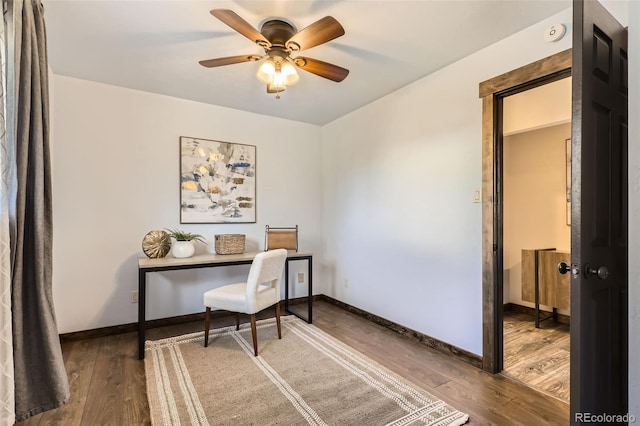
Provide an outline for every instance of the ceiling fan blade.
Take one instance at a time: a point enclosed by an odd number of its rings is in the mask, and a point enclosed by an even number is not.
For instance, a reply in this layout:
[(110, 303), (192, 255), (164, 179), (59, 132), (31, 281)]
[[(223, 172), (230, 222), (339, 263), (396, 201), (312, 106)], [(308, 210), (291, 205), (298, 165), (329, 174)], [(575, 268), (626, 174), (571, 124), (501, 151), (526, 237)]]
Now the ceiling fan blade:
[(228, 57), (212, 59), (199, 61), (200, 64), (205, 67), (215, 67), (233, 64), (251, 61), (256, 61), (262, 58), (258, 55), (240, 55), (238, 56)]
[(293, 51), (298, 51), (316, 46), (327, 42), (345, 34), (345, 30), (337, 20), (330, 16), (326, 16), (303, 29), (291, 37), (286, 43), (286, 47)]
[(233, 11), (228, 9), (214, 9), (209, 12), (215, 17), (230, 27), (254, 42), (263, 47), (270, 47), (270, 42), (256, 29)]
[(297, 57), (293, 59), (296, 66), (306, 71), (331, 80), (337, 82), (343, 81), (349, 73), (349, 70), (329, 63), (314, 59), (305, 57)]

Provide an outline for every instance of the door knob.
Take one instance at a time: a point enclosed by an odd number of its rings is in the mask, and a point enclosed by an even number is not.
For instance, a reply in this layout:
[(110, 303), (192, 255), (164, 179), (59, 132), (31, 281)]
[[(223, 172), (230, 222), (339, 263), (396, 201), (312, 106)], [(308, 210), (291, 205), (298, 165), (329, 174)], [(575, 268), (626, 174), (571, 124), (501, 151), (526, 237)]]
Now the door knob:
[(557, 266), (558, 272), (563, 275), (571, 271), (571, 267), (564, 262), (560, 262)]
[(602, 266), (596, 269), (595, 268), (588, 265), (586, 265), (585, 268), (585, 274), (588, 278), (589, 276), (596, 275), (599, 279), (603, 280), (607, 278), (609, 274), (608, 268), (606, 266)]

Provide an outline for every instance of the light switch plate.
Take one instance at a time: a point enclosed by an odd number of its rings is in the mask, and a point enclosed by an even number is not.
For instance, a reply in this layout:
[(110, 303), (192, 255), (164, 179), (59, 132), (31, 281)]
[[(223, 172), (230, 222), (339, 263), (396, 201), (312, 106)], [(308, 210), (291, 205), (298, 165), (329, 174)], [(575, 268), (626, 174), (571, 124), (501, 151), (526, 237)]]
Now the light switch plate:
[(480, 203), (482, 202), (481, 197), (481, 190), (479, 189), (474, 189), (472, 197), (473, 197), (473, 203)]

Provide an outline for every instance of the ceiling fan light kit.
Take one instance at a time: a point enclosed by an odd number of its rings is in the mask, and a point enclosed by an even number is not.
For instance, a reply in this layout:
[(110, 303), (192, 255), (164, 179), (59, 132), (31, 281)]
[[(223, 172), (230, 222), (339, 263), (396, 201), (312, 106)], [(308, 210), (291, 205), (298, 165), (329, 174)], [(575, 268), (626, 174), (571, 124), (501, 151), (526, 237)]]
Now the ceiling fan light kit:
[(281, 62), (274, 61), (271, 59), (267, 59), (260, 67), (256, 75), (259, 80), (266, 84), (273, 84), (279, 86), (287, 86), (295, 84), (300, 79), (293, 65), (287, 61)]
[(333, 17), (327, 16), (315, 22), (297, 33), (294, 25), (282, 19), (269, 19), (263, 22), (259, 31), (234, 12), (227, 9), (214, 9), (209, 12), (215, 17), (255, 43), (266, 51), (264, 55), (245, 55), (205, 60), (199, 62), (202, 66), (213, 67), (266, 59), (260, 66), (256, 75), (259, 80), (267, 85), (267, 93), (276, 93), (276, 99), (280, 98), (279, 93), (300, 80), (295, 67), (336, 82), (341, 82), (347, 77), (349, 70), (329, 63), (305, 57), (290, 57), (291, 53), (296, 52), (323, 44), (345, 34), (344, 29)]
[(294, 84), (299, 81), (299, 77), (293, 65), (286, 60), (276, 60), (269, 58), (261, 65), (256, 75), (259, 80), (267, 85), (267, 93), (276, 93), (276, 99), (280, 98), (279, 93), (285, 90), (289, 86)]

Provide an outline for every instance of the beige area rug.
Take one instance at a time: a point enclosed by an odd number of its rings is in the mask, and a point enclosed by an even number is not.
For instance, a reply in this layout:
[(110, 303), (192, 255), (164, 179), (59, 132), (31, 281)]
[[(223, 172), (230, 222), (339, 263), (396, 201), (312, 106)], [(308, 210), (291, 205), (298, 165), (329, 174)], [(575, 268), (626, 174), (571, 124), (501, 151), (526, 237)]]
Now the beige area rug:
[(209, 348), (203, 348), (203, 332), (146, 342), (145, 368), (152, 425), (358, 425), (462, 425), (469, 417), (331, 337), (317, 328), (293, 316), (283, 316), (282, 321), (282, 340), (278, 340), (274, 318), (258, 322), (259, 356), (254, 358), (250, 330), (247, 326), (236, 331), (234, 326), (210, 331)]

